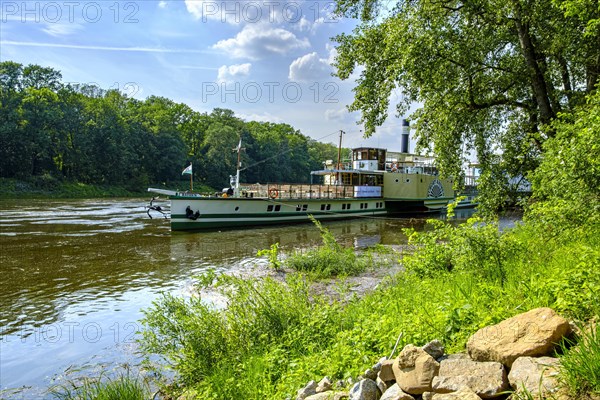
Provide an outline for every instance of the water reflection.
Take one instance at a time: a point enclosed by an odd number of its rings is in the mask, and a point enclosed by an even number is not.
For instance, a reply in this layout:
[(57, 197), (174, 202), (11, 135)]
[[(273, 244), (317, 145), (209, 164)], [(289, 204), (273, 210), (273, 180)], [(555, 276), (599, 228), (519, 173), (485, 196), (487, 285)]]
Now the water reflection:
[[(148, 307), (163, 291), (181, 293), (187, 290), (194, 276), (209, 268), (214, 268), (220, 271), (257, 270), (265, 267), (265, 262), (256, 258), (257, 251), (279, 241), (282, 253), (319, 244), (320, 238), (318, 230), (310, 224), (215, 232), (187, 233), (171, 233), (167, 221), (161, 218), (149, 219), (144, 208), (145, 200), (104, 200), (66, 201), (28, 200), (0, 202), (0, 263), (1, 345), (0, 385), (1, 389), (23, 385), (48, 386), (52, 378), (77, 365), (108, 365), (104, 360), (119, 361), (128, 360), (124, 350), (134, 346), (135, 333), (139, 328), (140, 309)], [(402, 227), (423, 225), (421, 220), (362, 219), (347, 221), (332, 222), (325, 224), (342, 244), (359, 248), (379, 244), (394, 245), (403, 243)]]

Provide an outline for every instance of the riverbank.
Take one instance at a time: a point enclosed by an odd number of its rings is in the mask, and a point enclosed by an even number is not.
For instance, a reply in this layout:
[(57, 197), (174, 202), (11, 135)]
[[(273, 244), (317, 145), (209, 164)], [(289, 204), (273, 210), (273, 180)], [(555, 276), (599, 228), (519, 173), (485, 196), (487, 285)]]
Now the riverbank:
[[(343, 278), (329, 284), (342, 296), (315, 293), (310, 270), (302, 274), (289, 272), (283, 283), (280, 279), (206, 276), (199, 280), (198, 295), (188, 300), (167, 295), (146, 313), (143, 345), (146, 351), (165, 356), (179, 375), (178, 382), (165, 388), (165, 393), (176, 398), (185, 392), (185, 399), (231, 398), (258, 399), (292, 398), (308, 382), (326, 376), (335, 381), (352, 382), (383, 355), (391, 353), (398, 335), (402, 333), (399, 349), (409, 344), (420, 346), (436, 338), (452, 353), (464, 352), (468, 339), (480, 329), (516, 315), (540, 307), (550, 307), (577, 325), (584, 325), (600, 316), (600, 303), (597, 297), (600, 287), (600, 227), (596, 224), (552, 230), (553, 226), (530, 221), (500, 232), (495, 223), (472, 222), (457, 226), (434, 220), (432, 229), (423, 233), (407, 230), (414, 251), (404, 252), (400, 257), (406, 271), (387, 276), (374, 290), (362, 296), (353, 296), (350, 281)], [(585, 351), (587, 369), (581, 367), (582, 362), (567, 362), (561, 372), (562, 381), (575, 398), (582, 398), (589, 393), (600, 394), (600, 381), (594, 374), (600, 364), (600, 351)], [(206, 290), (220, 292), (229, 308), (213, 309), (201, 300)], [(322, 258), (311, 265), (329, 266), (339, 260), (332, 255), (341, 251), (323, 251), (329, 246), (325, 240), (324, 247), (315, 251)], [(571, 351), (557, 353), (562, 360), (578, 356)], [(590, 349), (600, 349), (595, 335)]]
[[(152, 197), (147, 191), (147, 187), (137, 188), (109, 185), (87, 184), (84, 183), (60, 180), (46, 175), (27, 180), (23, 180), (4, 178), (0, 178), (0, 199), (77, 199), (100, 198), (129, 198)], [(199, 192), (213, 192), (213, 189), (200, 185), (195, 189)], [(187, 182), (179, 185), (184, 191)], [(165, 186), (168, 189), (178, 188), (177, 184), (169, 187)]]

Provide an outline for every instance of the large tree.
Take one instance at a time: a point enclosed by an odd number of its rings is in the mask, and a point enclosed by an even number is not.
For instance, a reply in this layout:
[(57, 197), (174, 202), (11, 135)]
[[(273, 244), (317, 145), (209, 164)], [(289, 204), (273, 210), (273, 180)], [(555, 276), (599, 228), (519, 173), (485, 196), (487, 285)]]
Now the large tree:
[(596, 0), (402, 0), (393, 5), (375, 0), (338, 0), (338, 12), (362, 20), (352, 34), (342, 34), (336, 38), (338, 54), (335, 63), (339, 78), (347, 79), (358, 74), (354, 101), (348, 109), (361, 112), (366, 135), (372, 134), (386, 119), (391, 97), (399, 90), (401, 99), (396, 105), (398, 115), (404, 115), (412, 104), (418, 103), (421, 107), (410, 116), (416, 127), (417, 141), (422, 148), (434, 148), (444, 174), (459, 174), (466, 150), (476, 154), (486, 173), (499, 178), (524, 174), (536, 168), (544, 140), (555, 135), (551, 122), (561, 113), (571, 111), (598, 84), (600, 69), (600, 6)]

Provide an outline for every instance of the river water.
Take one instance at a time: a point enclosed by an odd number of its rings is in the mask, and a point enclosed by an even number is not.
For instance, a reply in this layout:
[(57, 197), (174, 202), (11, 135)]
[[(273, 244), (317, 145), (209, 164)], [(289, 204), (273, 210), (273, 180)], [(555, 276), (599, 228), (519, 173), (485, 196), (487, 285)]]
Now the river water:
[[(161, 218), (149, 219), (145, 212), (145, 200), (36, 200), (0, 201), (0, 391), (0, 398), (21, 399), (52, 398), (46, 388), (82, 376), (94, 376), (139, 364), (141, 360), (136, 344), (137, 333), (141, 328), (142, 309), (147, 308), (164, 292), (185, 296), (190, 294), (195, 276), (211, 268), (221, 272), (241, 272), (258, 274), (267, 269), (266, 260), (256, 258), (256, 252), (278, 242), (283, 253), (320, 244), (320, 234), (312, 224), (308, 224), (217, 232), (184, 233), (170, 232), (168, 221)], [(324, 224), (343, 245), (361, 248), (375, 244), (400, 245), (406, 241), (400, 229), (409, 226), (423, 227), (423, 220), (393, 219), (358, 219)]]

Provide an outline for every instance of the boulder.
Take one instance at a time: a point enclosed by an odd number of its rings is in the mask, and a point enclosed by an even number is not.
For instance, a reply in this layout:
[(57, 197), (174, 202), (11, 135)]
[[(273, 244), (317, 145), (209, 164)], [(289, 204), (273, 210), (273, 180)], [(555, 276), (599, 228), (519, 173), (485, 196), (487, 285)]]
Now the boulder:
[(434, 394), (431, 400), (482, 400), (478, 395), (468, 388), (464, 387), (458, 391), (450, 393), (442, 394)]
[(435, 359), (437, 360), (438, 359), (444, 355), (445, 348), (444, 347), (440, 341), (436, 339), (436, 340), (431, 341), (422, 347), (423, 350), (429, 354)]
[(355, 384), (351, 389), (349, 395), (349, 400), (379, 400), (380, 396), (380, 392), (378, 388), (376, 383), (372, 380), (368, 379), (363, 379)]
[(316, 389), (316, 393), (320, 393), (325, 392), (331, 390), (332, 387), (332, 383), (329, 377), (324, 377), (317, 385), (315, 391)]
[(397, 385), (399, 384), (394, 384), (384, 392), (380, 400), (414, 400), (414, 397), (402, 391), (402, 389)]
[(369, 379), (375, 381), (377, 377), (377, 371), (373, 370), (372, 368), (368, 368), (363, 374), (364, 378)]
[(382, 394), (387, 390), (388, 386), (385, 382), (378, 377), (377, 377), (375, 381), (377, 385), (378, 388)]
[(450, 358), (441, 361), (439, 375), (434, 378), (432, 386), (435, 393), (447, 393), (456, 392), (465, 387), (469, 389), (482, 398), (491, 398), (499, 396), (509, 388), (506, 372), (504, 366), (497, 362), (477, 362), (469, 359), (459, 358)]
[(378, 374), (378, 377), (385, 382), (393, 381), (395, 380), (395, 376), (392, 367), (395, 361), (396, 360), (386, 360), (381, 363), (381, 368)]
[(558, 382), (557, 378), (560, 364), (559, 359), (551, 357), (541, 357), (537, 358), (529, 357), (520, 357), (514, 361), (508, 377), (511, 387), (518, 392), (525, 388), (528, 391), (535, 397), (540, 396), (544, 398), (558, 391)]
[(296, 399), (299, 400), (304, 400), (309, 396), (316, 394), (317, 383), (313, 380), (306, 385), (306, 386), (301, 389), (298, 390)]
[(435, 393), (433, 392), (426, 392), (422, 394), (422, 400), (432, 400)]
[(344, 392), (334, 392), (328, 391), (330, 392), (324, 392), (315, 394), (308, 397), (304, 400), (339, 400), (346, 399), (348, 398), (348, 394)]
[(393, 370), (396, 381), (401, 389), (405, 392), (411, 394), (421, 394), (432, 389), (431, 385), (433, 379), (438, 373), (440, 365), (435, 359), (421, 348), (408, 344), (402, 351), (393, 364)]
[(560, 316), (553, 310), (549, 308), (538, 308), (524, 313), (520, 314), (494, 325), (482, 328), (469, 338), (467, 345), (468, 354), (475, 361), (495, 361), (500, 362), (510, 368), (515, 359), (524, 356), (542, 356), (549, 355), (560, 340), (572, 331), (568, 321)]

